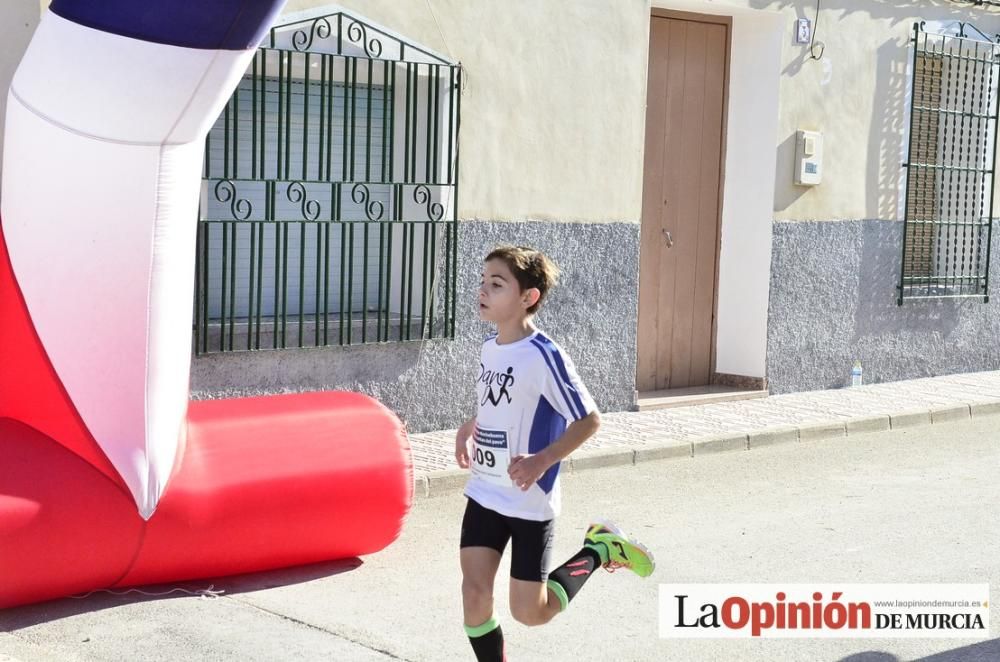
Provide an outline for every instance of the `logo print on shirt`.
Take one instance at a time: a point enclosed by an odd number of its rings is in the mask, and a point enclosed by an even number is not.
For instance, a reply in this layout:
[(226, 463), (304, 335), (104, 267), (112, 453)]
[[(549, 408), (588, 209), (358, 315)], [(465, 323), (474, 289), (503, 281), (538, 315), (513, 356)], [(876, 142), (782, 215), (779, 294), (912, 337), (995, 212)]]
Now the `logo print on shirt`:
[[(488, 370), (487, 371), (481, 362), (481, 372), (478, 380), (486, 386), (485, 392), (480, 405), (484, 405), (488, 402), (495, 406), (501, 403), (501, 398), (506, 397), (507, 403), (511, 403), (512, 400), (508, 388), (513, 385), (515, 380), (512, 374), (513, 370), (512, 366), (508, 367), (505, 373)], [(498, 387), (498, 392), (494, 395), (494, 386)]]

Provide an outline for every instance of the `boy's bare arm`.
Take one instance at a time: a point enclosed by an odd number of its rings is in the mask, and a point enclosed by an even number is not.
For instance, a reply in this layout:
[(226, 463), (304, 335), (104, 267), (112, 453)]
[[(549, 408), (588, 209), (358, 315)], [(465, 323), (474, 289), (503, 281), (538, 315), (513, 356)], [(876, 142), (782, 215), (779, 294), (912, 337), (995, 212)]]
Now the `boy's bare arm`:
[(473, 433), (477, 417), (473, 416), (460, 426), (456, 434), (455, 447), (455, 456), (457, 464), (462, 468), (469, 468), (468, 439)]
[(540, 478), (545, 471), (568, 456), (598, 431), (600, 424), (600, 415), (596, 411), (570, 424), (562, 436), (546, 448), (536, 454), (529, 456), (517, 456), (512, 459), (509, 470), (509, 474), (517, 486), (524, 490), (528, 488)]

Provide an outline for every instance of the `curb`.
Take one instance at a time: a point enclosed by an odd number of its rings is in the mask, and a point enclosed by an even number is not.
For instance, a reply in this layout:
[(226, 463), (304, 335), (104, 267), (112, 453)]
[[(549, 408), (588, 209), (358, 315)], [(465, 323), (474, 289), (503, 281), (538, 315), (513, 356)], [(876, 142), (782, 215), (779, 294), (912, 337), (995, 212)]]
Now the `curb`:
[[(696, 438), (692, 440), (663, 439), (636, 445), (626, 445), (578, 451), (562, 462), (560, 471), (564, 475), (601, 468), (630, 465), (653, 461), (676, 460), (726, 452), (745, 451), (768, 446), (793, 442), (811, 442), (900, 429), (907, 429), (1000, 415), (1000, 400), (947, 405), (925, 409), (904, 410), (898, 413), (875, 415), (829, 421), (806, 422), (797, 426), (778, 426), (757, 429), (744, 433), (730, 432)], [(415, 475), (414, 500), (461, 492), (468, 477), (468, 470), (455, 468)]]

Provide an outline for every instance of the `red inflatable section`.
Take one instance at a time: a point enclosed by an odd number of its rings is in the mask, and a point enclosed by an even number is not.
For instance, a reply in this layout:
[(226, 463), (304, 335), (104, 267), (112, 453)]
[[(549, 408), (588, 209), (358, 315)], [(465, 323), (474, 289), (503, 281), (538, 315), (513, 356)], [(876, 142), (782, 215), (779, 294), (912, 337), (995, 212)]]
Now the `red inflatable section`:
[(54, 370), (35, 330), (12, 268), (0, 219), (0, 418), (8, 417), (31, 426), (83, 459), (124, 489), (125, 485), (84, 424)]
[(375, 400), (358, 393), (327, 392), (190, 403), (187, 444), (182, 462), (153, 518), (143, 523), (128, 492), (61, 445), (20, 422), (0, 418), (0, 570), (0, 608), (60, 597), (89, 590), (219, 576), (367, 554), (383, 549), (397, 537), (412, 501), (412, 467), (406, 433), (397, 417)]

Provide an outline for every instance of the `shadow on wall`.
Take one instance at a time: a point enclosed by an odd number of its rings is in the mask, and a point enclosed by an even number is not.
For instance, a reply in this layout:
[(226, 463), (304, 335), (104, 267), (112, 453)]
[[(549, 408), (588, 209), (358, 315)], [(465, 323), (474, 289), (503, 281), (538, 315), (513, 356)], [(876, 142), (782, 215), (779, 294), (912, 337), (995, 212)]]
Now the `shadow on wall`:
[(955, 330), (961, 318), (961, 309), (973, 306), (981, 306), (982, 302), (950, 299), (944, 299), (908, 302), (902, 307), (897, 305), (898, 288), (902, 264), (903, 222), (876, 222), (864, 224), (858, 284), (859, 288), (853, 343), (857, 344), (872, 336), (890, 335), (903, 338), (907, 332), (938, 335), (947, 339)]
[[(808, 18), (816, 28), (816, 45), (825, 47), (824, 38), (836, 33), (836, 22), (850, 15), (864, 13), (874, 20), (886, 20), (894, 35), (878, 46), (876, 58), (876, 81), (869, 139), (870, 148), (866, 168), (866, 206), (871, 218), (901, 219), (900, 190), (905, 174), (902, 164), (905, 157), (903, 138), (907, 132), (908, 112), (906, 94), (909, 62), (912, 55), (909, 45), (910, 28), (916, 17), (946, 21), (971, 21), (987, 32), (992, 28), (1000, 28), (1000, 13), (944, 0), (872, 0), (862, 3), (852, 0), (822, 0), (820, 21), (816, 23), (816, 4), (811, 0), (750, 0), (751, 8), (773, 11), (794, 8), (797, 18)], [(777, 183), (793, 181), (795, 136), (793, 132), (782, 141), (777, 150)], [(806, 187), (776, 185), (774, 210), (783, 212), (811, 189)], [(809, 48), (796, 44), (789, 33), (796, 57), (783, 68), (782, 76), (793, 77), (810, 63)], [(903, 25), (909, 28), (903, 33), (898, 29)], [(842, 35), (838, 39), (850, 39)]]
[(902, 138), (909, 133), (904, 124), (908, 118), (906, 91), (908, 77), (907, 62), (912, 55), (907, 38), (886, 40), (877, 50), (875, 98), (876, 102), (870, 124), (869, 147), (866, 177), (867, 186), (866, 209), (877, 210), (877, 219), (901, 219), (902, 215), (899, 209), (901, 194), (900, 183), (906, 177), (902, 165), (905, 155)]

